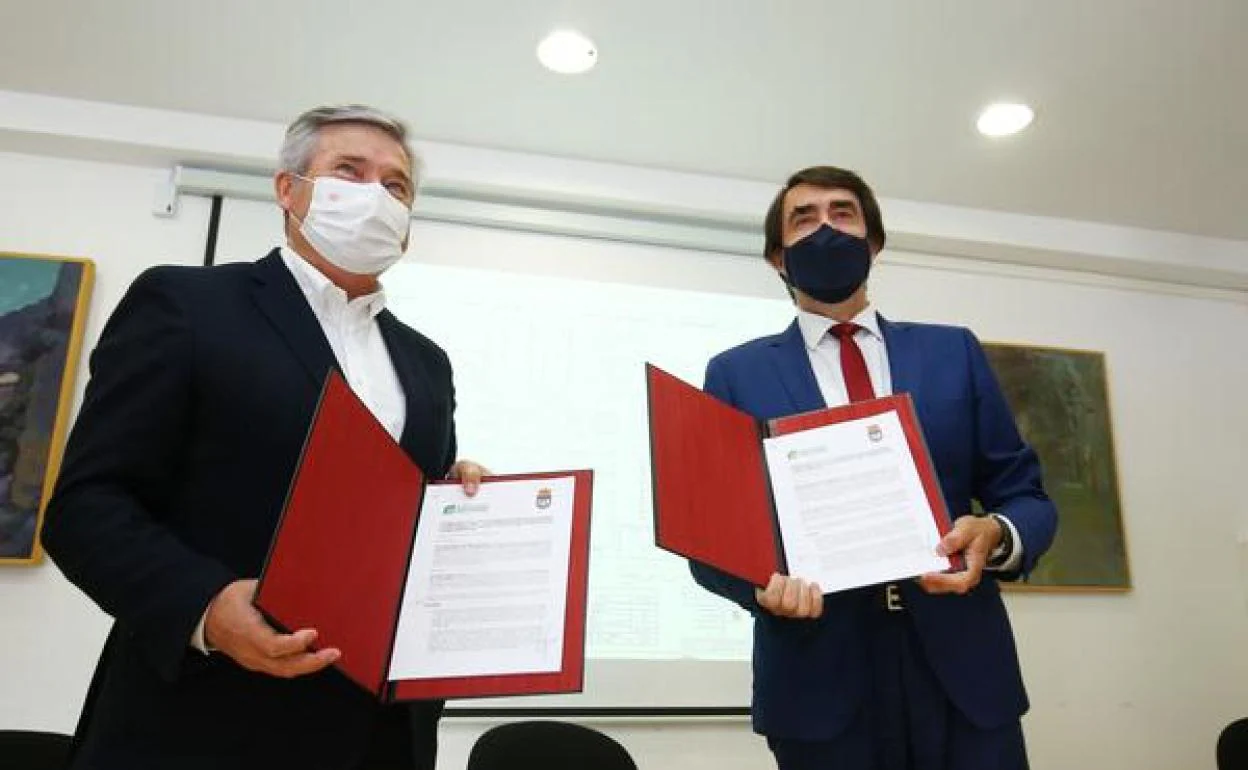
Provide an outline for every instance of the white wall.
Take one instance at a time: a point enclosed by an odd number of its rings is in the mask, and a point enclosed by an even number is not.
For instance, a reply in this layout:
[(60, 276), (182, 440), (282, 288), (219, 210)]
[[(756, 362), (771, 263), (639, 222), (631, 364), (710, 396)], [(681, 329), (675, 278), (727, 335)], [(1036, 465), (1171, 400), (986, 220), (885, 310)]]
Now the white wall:
[[(1235, 540), (1248, 523), (1237, 481), (1248, 464), (1248, 410), (1236, 391), (1248, 378), (1248, 307), (1243, 300), (1145, 291), (1128, 282), (1071, 283), (1059, 272), (983, 267), (962, 261), (914, 257), (880, 271), (875, 300), (895, 316), (970, 324), (985, 338), (1105, 350), (1108, 355), (1123, 503), (1135, 590), (1126, 596), (1014, 595), (1009, 598), (1034, 703), (1026, 723), (1035, 768), (1212, 768), (1212, 743), (1221, 724), (1248, 712), (1246, 548)], [(187, 198), (177, 219), (159, 220), (148, 212), (162, 169), (0, 153), (0, 249), (88, 256), (97, 261), (97, 281), (87, 334), (87, 351), (125, 286), (143, 267), (161, 262), (198, 263), (208, 217), (206, 202)], [(0, 570), (0, 726), (70, 731), (107, 625), (106, 620), (49, 566)], [(766, 752), (741, 723), (633, 723), (606, 724), (648, 768), (751, 768), (766, 766)], [(475, 155), (459, 147), (463, 158), (508, 174), (559, 180), (568, 164), (524, 156)], [(484, 725), (457, 721), (444, 727), (444, 768), (461, 766), (472, 738)], [(596, 166), (599, 187), (618, 195), (625, 186), (642, 196), (634, 171)], [(1121, 243), (1142, 243), (1148, 259), (1188, 241), (1133, 230)], [(934, 217), (944, 209), (919, 207), (906, 213), (912, 222)], [(686, 175), (671, 175), (669, 197), (693, 184)], [(663, 172), (645, 171), (647, 192), (662, 188)], [(1019, 229), (1018, 242), (1039, 237), (1031, 227)], [(956, 236), (975, 237), (971, 223)], [(1064, 232), (1061, 222), (1051, 222), (1052, 233)]]

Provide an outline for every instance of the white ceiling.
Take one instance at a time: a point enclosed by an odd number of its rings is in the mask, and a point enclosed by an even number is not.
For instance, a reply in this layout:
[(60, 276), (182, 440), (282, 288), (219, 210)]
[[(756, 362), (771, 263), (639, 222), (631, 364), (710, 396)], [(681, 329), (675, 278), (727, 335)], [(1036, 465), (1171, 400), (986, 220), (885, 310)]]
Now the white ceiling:
[[(461, 0), (457, 3), (422, 0), (0, 0), (0, 88), (282, 122), (315, 103), (351, 101), (374, 103), (406, 117), (421, 138), (532, 152), (773, 181), (804, 165), (830, 163), (859, 169), (883, 196), (1248, 239), (1248, 0)], [(544, 33), (559, 25), (575, 26), (596, 40), (600, 65), (586, 76), (550, 75), (536, 61), (533, 48)], [(1038, 119), (1026, 134), (996, 142), (976, 135), (972, 124), (979, 106), (1007, 96), (1034, 104)]]

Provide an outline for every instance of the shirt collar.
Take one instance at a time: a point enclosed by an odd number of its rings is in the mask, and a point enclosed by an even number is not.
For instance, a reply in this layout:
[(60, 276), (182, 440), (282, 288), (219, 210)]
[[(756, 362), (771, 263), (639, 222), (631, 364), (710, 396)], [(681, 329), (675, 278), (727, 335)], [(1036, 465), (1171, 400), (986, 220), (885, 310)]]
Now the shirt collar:
[(292, 274), (308, 302), (317, 310), (345, 309), (361, 314), (362, 319), (373, 320), (385, 307), (386, 300), (384, 289), (349, 300), (345, 291), (336, 285), (326, 276), (286, 245), (280, 248), (281, 259)]
[[(827, 317), (799, 309), (797, 319), (800, 331), (806, 346), (809, 350), (815, 350), (821, 341), (826, 339), (828, 332), (838, 321)], [(862, 330), (881, 340), (883, 340), (878, 313), (869, 305), (852, 319)]]

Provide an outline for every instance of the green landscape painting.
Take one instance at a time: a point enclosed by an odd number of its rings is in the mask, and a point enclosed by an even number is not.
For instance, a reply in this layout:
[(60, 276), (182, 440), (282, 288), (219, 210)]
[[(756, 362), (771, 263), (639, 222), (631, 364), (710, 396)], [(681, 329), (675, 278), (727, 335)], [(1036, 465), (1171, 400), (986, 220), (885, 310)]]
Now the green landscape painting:
[(1105, 360), (1102, 353), (1016, 345), (986, 344), (985, 349), (1025, 439), (1036, 449), (1042, 464), (1046, 489), (1058, 507), (1059, 525), (1054, 545), (1022, 587), (1043, 590), (1126, 591), (1131, 586), (1118, 485)]

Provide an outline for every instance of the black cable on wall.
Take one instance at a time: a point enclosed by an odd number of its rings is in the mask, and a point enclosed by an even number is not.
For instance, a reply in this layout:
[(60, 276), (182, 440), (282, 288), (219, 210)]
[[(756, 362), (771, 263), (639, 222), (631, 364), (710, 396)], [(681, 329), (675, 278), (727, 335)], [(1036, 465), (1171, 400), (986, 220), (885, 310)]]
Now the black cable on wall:
[(211, 208), (208, 226), (203, 265), (212, 266), (215, 261), (217, 243), (223, 200), (222, 196), (218, 194), (211, 197)]

